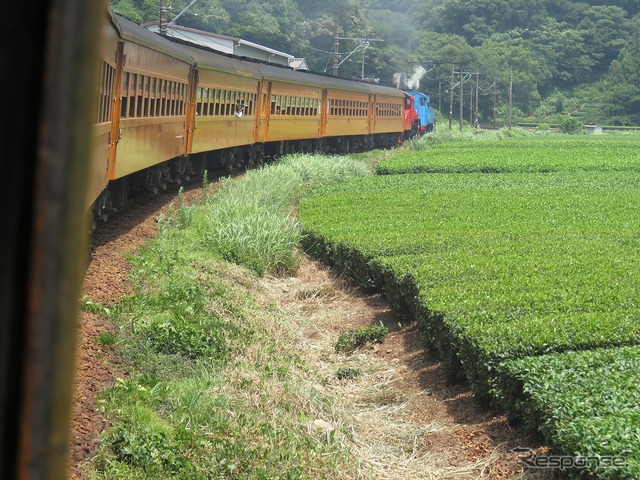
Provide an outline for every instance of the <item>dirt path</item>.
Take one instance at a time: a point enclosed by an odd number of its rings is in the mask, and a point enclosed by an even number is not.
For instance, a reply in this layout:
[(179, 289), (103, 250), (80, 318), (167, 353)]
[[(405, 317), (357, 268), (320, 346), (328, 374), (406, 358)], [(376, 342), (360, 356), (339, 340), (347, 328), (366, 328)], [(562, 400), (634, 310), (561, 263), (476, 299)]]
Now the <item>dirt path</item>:
[[(474, 479), (551, 478), (547, 472), (524, 476), (516, 455), (508, 450), (520, 446), (544, 451), (544, 447), (518, 429), (511, 428), (502, 413), (489, 410), (477, 402), (466, 385), (449, 383), (437, 358), (422, 349), (415, 323), (402, 326), (381, 295), (366, 293), (339, 280), (324, 265), (304, 257), (298, 276), (284, 279), (271, 278), (264, 281), (274, 300), (299, 320), (306, 342), (307, 362), (323, 377), (341, 412), (351, 419), (359, 456), (379, 479)], [(388, 327), (390, 332), (382, 344), (367, 347), (349, 355), (335, 353), (334, 344), (339, 333), (344, 330), (381, 324)], [(329, 380), (340, 367), (362, 372), (357, 378), (337, 383)]]
[[(336, 408), (342, 417), (349, 419), (347, 427), (353, 430), (357, 453), (363, 468), (377, 479), (461, 479), (552, 478), (542, 476), (523, 476), (516, 456), (508, 451), (517, 446), (543, 448), (532, 439), (509, 427), (504, 416), (478, 405), (466, 385), (453, 385), (447, 381), (437, 359), (422, 350), (415, 325), (400, 325), (381, 296), (365, 294), (337, 279), (320, 263), (304, 258), (298, 276), (287, 278), (265, 278), (263, 283), (272, 299), (284, 310), (296, 318), (305, 339), (304, 356), (320, 379), (335, 379), (335, 370), (345, 367), (361, 373), (356, 379), (320, 382), (319, 386), (336, 398)], [(113, 332), (114, 327), (91, 313), (82, 313), (79, 319), (80, 326), (72, 439), (72, 462), (70, 478), (84, 479), (80, 465), (95, 454), (98, 435), (107, 425), (96, 404), (96, 394), (113, 383), (115, 379), (126, 375), (110, 348), (103, 346), (96, 340), (101, 333)], [(91, 260), (87, 270), (83, 291), (92, 301), (109, 305), (133, 290), (126, 280), (129, 269), (125, 257), (155, 234), (158, 218), (177, 197), (174, 193), (159, 195), (142, 207), (133, 208), (117, 216), (106, 229), (98, 230), (93, 240)], [(351, 328), (375, 325), (381, 322), (391, 329), (384, 343), (349, 355), (336, 354), (333, 347), (339, 332)], [(184, 200), (188, 203), (200, 195), (198, 186), (187, 191)]]

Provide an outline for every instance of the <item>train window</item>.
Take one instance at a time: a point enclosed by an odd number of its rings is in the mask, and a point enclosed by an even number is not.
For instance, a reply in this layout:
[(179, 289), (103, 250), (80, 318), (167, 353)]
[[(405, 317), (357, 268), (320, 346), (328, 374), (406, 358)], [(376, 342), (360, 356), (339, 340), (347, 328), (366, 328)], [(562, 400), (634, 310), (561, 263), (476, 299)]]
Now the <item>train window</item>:
[(145, 76), (143, 87), (144, 107), (143, 111), (143, 115), (144, 117), (148, 117), (149, 116), (150, 106), (150, 84), (151, 78), (147, 76)]
[(185, 113), (185, 105), (187, 89), (187, 85), (186, 84), (182, 84), (182, 91), (180, 104), (181, 106), (181, 115), (184, 115)]
[(209, 114), (213, 116), (214, 115), (218, 115), (219, 113), (219, 105), (220, 91), (217, 89), (211, 89), (209, 98), (210, 104)]
[(227, 116), (231, 114), (230, 108), (231, 110), (231, 92), (227, 90), (225, 93), (224, 110), (223, 115)]
[(209, 114), (208, 109), (208, 88), (203, 88), (199, 87), (197, 94), (197, 106), (196, 110), (197, 114), (205, 116)]
[(149, 109), (149, 116), (153, 117), (154, 116), (156, 115), (156, 78), (152, 77), (150, 80), (149, 100), (150, 104)]
[(215, 113), (215, 89), (211, 88), (208, 93), (208, 115), (212, 117)]
[(157, 79), (156, 87), (155, 112), (155, 116), (160, 116), (161, 114), (161, 80)]
[(226, 96), (226, 91), (222, 90), (220, 90), (219, 103), (219, 109), (217, 113), (219, 115), (224, 115), (225, 110)]
[(213, 114), (213, 105), (211, 101), (213, 95), (212, 89), (204, 88), (202, 93), (201, 102), (202, 105), (200, 114), (205, 116), (209, 116)]

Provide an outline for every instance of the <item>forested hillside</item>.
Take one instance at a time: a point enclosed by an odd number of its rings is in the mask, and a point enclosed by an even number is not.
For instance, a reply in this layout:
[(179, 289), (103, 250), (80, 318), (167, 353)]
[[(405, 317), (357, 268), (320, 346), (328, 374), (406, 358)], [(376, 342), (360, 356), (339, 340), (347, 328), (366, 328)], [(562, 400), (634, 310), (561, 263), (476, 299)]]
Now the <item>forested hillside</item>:
[[(430, 94), (435, 107), (448, 114), (451, 78), (457, 84), (462, 73), (466, 121), (476, 114), (467, 110), (475, 100), (477, 86), (480, 123), (490, 123), (496, 110), (498, 122), (505, 121), (511, 91), (514, 119), (556, 123), (570, 114), (584, 122), (624, 125), (640, 125), (640, 3), (636, 0), (599, 1), (542, 0), (361, 0), (197, 0), (167, 0), (170, 7), (169, 20), (177, 16), (185, 7), (190, 6), (177, 20), (178, 24), (247, 39), (305, 58), (313, 70), (332, 72), (335, 29), (339, 35), (340, 77), (361, 77), (363, 66), (365, 78), (392, 86), (401, 73), (406, 79), (417, 73), (420, 80), (420, 89)], [(110, 0), (117, 12), (137, 22), (158, 20), (161, 0)], [(458, 111), (459, 90), (456, 86), (454, 96), (456, 116)], [(362, 39), (370, 39), (366, 50), (359, 49)]]

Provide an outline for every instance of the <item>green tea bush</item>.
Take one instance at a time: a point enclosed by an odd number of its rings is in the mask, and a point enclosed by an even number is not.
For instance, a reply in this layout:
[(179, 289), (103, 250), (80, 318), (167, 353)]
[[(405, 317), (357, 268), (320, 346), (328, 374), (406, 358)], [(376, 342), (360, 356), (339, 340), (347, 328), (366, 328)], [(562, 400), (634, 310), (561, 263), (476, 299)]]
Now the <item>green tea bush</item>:
[[(519, 418), (530, 431), (541, 433), (556, 453), (590, 459), (587, 468), (568, 472), (575, 476), (616, 480), (636, 478), (640, 475), (640, 395), (640, 346), (561, 353), (508, 361), (501, 367), (500, 376), (504, 393), (503, 404), (513, 418)], [(614, 457), (619, 465), (597, 464), (604, 457)]]
[(354, 181), (320, 192), (300, 202), (299, 215), (305, 230), (305, 249), (329, 262), (358, 282), (382, 290), (395, 310), (418, 323), (425, 346), (437, 350), (450, 376), (466, 380), (479, 397), (498, 405), (543, 434), (554, 450), (562, 454), (598, 458), (606, 455), (623, 456), (625, 465), (606, 469), (592, 459), (587, 468), (571, 472), (576, 476), (621, 479), (636, 478), (639, 474), (640, 444), (638, 383), (640, 331), (638, 295), (640, 254), (636, 225), (640, 224), (639, 137), (575, 138), (559, 136), (549, 140), (449, 143), (423, 151), (409, 150), (377, 166), (381, 173), (417, 172), (426, 167), (439, 174), (387, 175)]
[(522, 139), (518, 138), (442, 144), (427, 151), (406, 150), (390, 159), (380, 162), (376, 167), (377, 174), (432, 173), (469, 173), (538, 172), (580, 171), (618, 171), (623, 170), (640, 171), (637, 152), (640, 142), (638, 137), (618, 138), (604, 138), (597, 136), (588, 136), (576, 141), (575, 136), (554, 135)]

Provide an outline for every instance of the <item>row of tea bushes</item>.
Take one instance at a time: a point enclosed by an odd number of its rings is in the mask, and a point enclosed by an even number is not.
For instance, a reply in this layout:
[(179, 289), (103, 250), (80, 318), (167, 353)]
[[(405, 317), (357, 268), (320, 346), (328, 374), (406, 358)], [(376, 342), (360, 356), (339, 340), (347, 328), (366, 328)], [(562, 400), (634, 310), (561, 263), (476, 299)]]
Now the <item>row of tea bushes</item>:
[(610, 140), (595, 136), (577, 140), (568, 140), (564, 137), (545, 136), (536, 138), (469, 142), (454, 142), (435, 146), (427, 151), (406, 151), (378, 164), (376, 171), (380, 174), (429, 173), (464, 173), (481, 172), (486, 173), (575, 171), (579, 170), (592, 171), (610, 171), (615, 170), (640, 171), (640, 156), (637, 138), (632, 137)]
[(519, 416), (530, 429), (540, 431), (554, 450), (576, 455), (588, 464), (583, 473), (595, 472), (600, 479), (623, 479), (640, 478), (640, 347), (634, 346), (546, 355), (505, 362), (501, 369), (502, 389), (505, 394), (503, 404), (512, 416)]
[[(597, 471), (603, 478), (636, 478), (640, 428), (637, 420), (625, 430), (616, 428), (618, 418), (602, 419), (598, 409), (581, 416), (580, 388), (563, 390), (562, 379), (572, 372), (571, 354), (577, 359), (605, 347), (625, 352), (623, 345), (640, 345), (639, 259), (640, 179), (633, 163), (640, 157), (627, 142), (613, 142), (610, 149), (602, 141), (528, 142), (516, 141), (493, 145), (476, 142), (469, 146), (444, 146), (434, 163), (441, 162), (449, 172), (464, 171), (453, 161), (446, 168), (446, 154), (459, 149), (479, 165), (496, 162), (504, 167), (501, 174), (471, 173), (451, 173), (378, 176), (344, 184), (304, 200), (299, 209), (307, 249), (366, 286), (383, 290), (397, 311), (418, 320), (426, 346), (437, 349), (451, 374), (466, 379), (478, 395), (508, 410), (511, 414), (524, 417), (529, 426), (546, 425), (541, 431), (556, 451), (576, 455), (612, 452), (598, 443), (611, 438), (614, 451), (625, 458), (625, 465), (604, 471), (595, 464), (581, 472)], [(632, 421), (638, 402), (601, 382), (602, 388), (589, 394), (605, 402), (619, 404)], [(529, 174), (508, 159), (547, 159), (547, 166)], [(637, 390), (638, 381), (629, 373), (626, 384), (618, 377), (617, 387)], [(556, 422), (556, 404), (568, 410), (565, 419)], [(424, 165), (434, 165), (433, 153), (441, 150), (426, 151)], [(606, 374), (592, 367), (593, 383)], [(555, 155), (561, 168), (548, 168)], [(632, 444), (629, 450), (620, 449), (626, 438)], [(579, 433), (572, 437), (565, 432), (575, 427)], [(498, 159), (496, 150), (510, 153)]]

